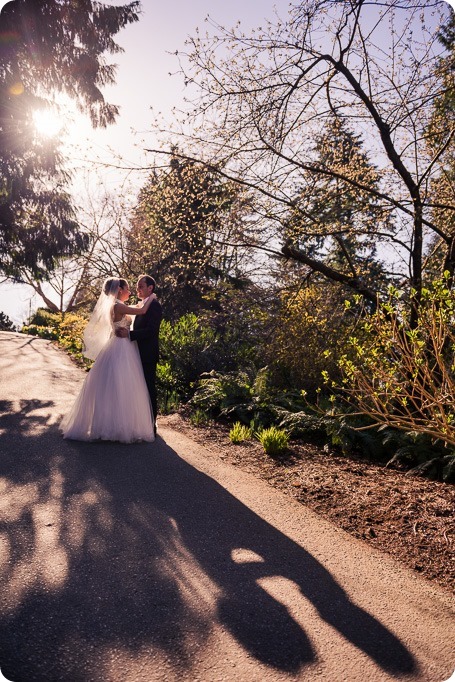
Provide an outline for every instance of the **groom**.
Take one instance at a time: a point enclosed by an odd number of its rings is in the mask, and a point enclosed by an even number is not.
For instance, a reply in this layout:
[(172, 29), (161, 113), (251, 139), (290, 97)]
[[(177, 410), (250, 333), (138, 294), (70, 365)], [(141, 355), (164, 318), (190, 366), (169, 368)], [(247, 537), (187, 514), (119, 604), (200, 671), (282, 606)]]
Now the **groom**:
[[(162, 307), (156, 298), (150, 305), (145, 315), (135, 317), (133, 328), (129, 333), (130, 341), (137, 341), (145, 379), (151, 400), (154, 422), (154, 431), (156, 436), (157, 399), (156, 384), (156, 369), (159, 357), (159, 329), (162, 318)], [(137, 296), (144, 303), (154, 292), (156, 285), (154, 278), (148, 275), (140, 275), (137, 284)], [(128, 333), (126, 329), (119, 329), (115, 334), (127, 337)]]

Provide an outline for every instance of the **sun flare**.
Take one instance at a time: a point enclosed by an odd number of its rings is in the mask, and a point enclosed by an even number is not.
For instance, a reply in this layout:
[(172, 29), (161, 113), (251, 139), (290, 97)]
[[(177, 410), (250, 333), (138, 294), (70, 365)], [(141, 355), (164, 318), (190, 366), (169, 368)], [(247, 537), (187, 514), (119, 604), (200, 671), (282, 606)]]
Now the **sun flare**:
[(38, 109), (33, 114), (33, 119), (36, 130), (41, 135), (45, 137), (54, 137), (62, 131), (64, 123), (61, 116), (59, 116), (56, 112), (49, 109)]

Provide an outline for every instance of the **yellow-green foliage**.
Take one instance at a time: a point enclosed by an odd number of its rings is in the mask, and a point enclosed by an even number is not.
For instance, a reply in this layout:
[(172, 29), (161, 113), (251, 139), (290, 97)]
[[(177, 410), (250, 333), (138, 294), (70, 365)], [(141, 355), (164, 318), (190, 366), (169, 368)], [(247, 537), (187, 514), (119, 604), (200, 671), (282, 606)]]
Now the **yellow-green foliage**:
[(320, 386), (322, 371), (329, 371), (332, 376), (338, 375), (337, 358), (346, 347), (350, 326), (353, 322), (353, 317), (345, 316), (343, 302), (345, 295), (335, 286), (312, 286), (296, 292), (288, 291), (282, 294), (280, 313), (276, 322), (275, 332), (269, 349), (271, 361), (279, 366), (287, 382), (292, 381), (293, 387), (304, 388), (310, 395)]
[(87, 323), (87, 319), (78, 313), (53, 313), (44, 309), (38, 309), (32, 318), (29, 325), (25, 325), (21, 331), (24, 333), (51, 340), (55, 340), (80, 364), (87, 367), (91, 365), (91, 361), (87, 360), (82, 354), (82, 350), (83, 344), (82, 339), (84, 330)]
[(274, 426), (262, 430), (256, 434), (259, 441), (268, 455), (275, 456), (282, 454), (288, 449), (289, 437), (287, 432)]
[(455, 365), (454, 361), (455, 339), (455, 293), (448, 285), (448, 280), (444, 278), (423, 289), (417, 320), (412, 326), (410, 320), (410, 306), (401, 300), (400, 293), (391, 288), (389, 301), (378, 308), (377, 312), (364, 320), (357, 335), (349, 338), (351, 349), (350, 355), (341, 355), (339, 362), (343, 375), (341, 383), (327, 381), (332, 388), (340, 389), (350, 407), (369, 417), (377, 424), (386, 425), (409, 432), (422, 433), (451, 445), (455, 445)]
[(190, 414), (189, 420), (192, 425), (198, 427), (203, 426), (207, 426), (210, 422), (210, 418), (208, 414), (202, 409), (199, 408)]
[(232, 443), (237, 444), (247, 440), (251, 439), (253, 434), (252, 429), (243, 424), (237, 421), (230, 430), (229, 437)]
[(87, 323), (87, 320), (77, 313), (66, 313), (61, 319), (59, 326), (59, 330), (60, 334), (59, 339), (67, 348), (78, 352), (82, 352), (82, 339), (84, 330)]

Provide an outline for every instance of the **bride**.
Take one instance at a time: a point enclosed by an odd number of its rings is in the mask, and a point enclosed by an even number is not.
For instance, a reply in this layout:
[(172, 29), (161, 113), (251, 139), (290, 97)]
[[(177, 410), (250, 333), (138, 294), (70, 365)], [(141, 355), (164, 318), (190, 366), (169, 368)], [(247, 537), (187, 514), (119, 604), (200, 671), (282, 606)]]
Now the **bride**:
[(125, 304), (130, 295), (128, 283), (124, 278), (110, 278), (105, 280), (102, 291), (84, 333), (84, 355), (95, 361), (70, 412), (65, 416), (60, 426), (64, 438), (83, 441), (102, 440), (117, 441), (128, 443), (141, 440), (154, 441), (153, 418), (149, 395), (144, 376), (137, 343), (115, 335), (115, 330), (122, 327), (129, 330), (132, 320), (130, 315), (144, 315), (156, 295), (152, 295), (142, 307), (129, 306)]

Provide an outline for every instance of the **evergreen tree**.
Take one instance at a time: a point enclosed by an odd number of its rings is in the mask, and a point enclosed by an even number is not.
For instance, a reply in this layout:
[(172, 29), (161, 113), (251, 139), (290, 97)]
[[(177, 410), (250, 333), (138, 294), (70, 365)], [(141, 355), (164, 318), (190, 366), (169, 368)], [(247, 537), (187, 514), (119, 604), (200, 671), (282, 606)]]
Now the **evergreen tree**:
[[(329, 121), (324, 130), (315, 140), (313, 165), (319, 172), (307, 177), (304, 187), (300, 192), (285, 231), (285, 237), (312, 257), (322, 260), (336, 272), (361, 280), (366, 284), (380, 289), (384, 279), (384, 273), (376, 254), (377, 234), (378, 229), (385, 233), (391, 231), (390, 216), (373, 192), (379, 190), (380, 180), (379, 172), (363, 150), (361, 136), (353, 133), (343, 119), (334, 118)], [(363, 191), (346, 181), (346, 177), (365, 188)]]
[(0, 331), (16, 331), (16, 328), (14, 324), (10, 318), (4, 313), (0, 311)]
[(133, 224), (130, 240), (130, 249), (136, 253), (135, 270), (150, 272), (159, 281), (160, 293), (168, 317), (174, 318), (186, 312), (208, 307), (214, 303), (216, 289), (223, 286), (240, 287), (245, 281), (241, 261), (240, 250), (229, 247), (230, 235), (239, 228), (243, 211), (242, 192), (232, 183), (222, 181), (213, 173), (190, 161), (182, 162), (173, 156), (168, 169), (153, 172), (140, 194), (138, 204), (134, 213)]
[(33, 122), (34, 112), (50, 105), (52, 98), (60, 93), (73, 99), (81, 111), (89, 114), (93, 126), (105, 126), (115, 121), (119, 108), (105, 101), (100, 87), (114, 83), (115, 67), (105, 63), (103, 54), (122, 51), (112, 38), (125, 25), (138, 19), (139, 2), (135, 1), (119, 7), (86, 0), (14, 0), (5, 6), (0, 16), (0, 269), (9, 276), (16, 276), (25, 265), (39, 278), (53, 268), (55, 256), (80, 252), (85, 246), (85, 239), (78, 229), (70, 199), (65, 189), (67, 177), (63, 169), (63, 161), (57, 140), (39, 138)]
[(455, 234), (455, 219), (451, 207), (455, 193), (455, 150), (452, 136), (450, 140), (451, 144), (446, 143), (446, 134), (448, 129), (455, 130), (455, 12), (452, 11), (450, 17), (442, 27), (439, 36), (440, 43), (447, 49), (447, 55), (439, 61), (438, 70), (443, 86), (439, 95), (435, 98), (433, 113), (427, 132), (427, 144), (434, 156), (442, 148), (439, 174), (430, 183), (430, 193), (434, 221), (440, 231), (431, 239), (428, 250), (429, 257), (426, 266), (426, 279), (430, 280), (441, 275), (441, 270), (450, 272), (452, 277), (455, 270), (454, 238)]

